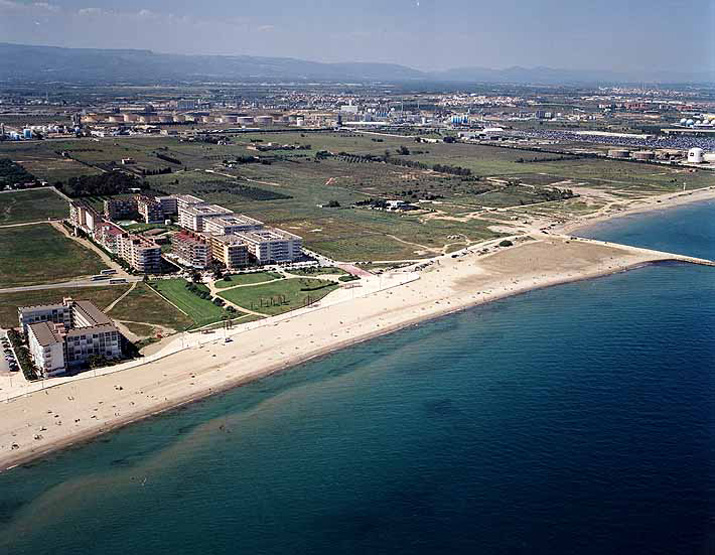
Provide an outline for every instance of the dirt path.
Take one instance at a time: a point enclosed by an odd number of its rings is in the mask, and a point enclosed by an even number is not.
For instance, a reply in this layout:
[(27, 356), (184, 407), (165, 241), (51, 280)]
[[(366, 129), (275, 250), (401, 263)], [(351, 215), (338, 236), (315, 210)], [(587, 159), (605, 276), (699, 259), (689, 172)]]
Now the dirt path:
[(104, 311), (106, 313), (110, 311), (121, 301), (132, 291), (135, 289), (138, 282), (134, 282), (129, 289), (118, 298), (105, 308)]
[(37, 225), (44, 224), (48, 223), (61, 222), (61, 220), (40, 220), (38, 221), (26, 222), (20, 223), (0, 225), (0, 229), (21, 227)]
[[(259, 285), (263, 283), (270, 283), (268, 282), (262, 282), (254, 284), (250, 284), (238, 285), (232, 287), (219, 289), (215, 287), (213, 282), (206, 284), (212, 296), (219, 296), (218, 293), (226, 290), (235, 288), (240, 287), (244, 287), (256, 285)], [(263, 317), (269, 316), (268, 315), (243, 307), (232, 302), (227, 299), (220, 297), (225, 301), (226, 305), (231, 306), (238, 311)], [(271, 280), (274, 281), (281, 281), (279, 280)]]
[(89, 240), (72, 235), (62, 224), (56, 221), (53, 221), (49, 224), (54, 228), (68, 238), (75, 241), (90, 250), (96, 253), (108, 267), (116, 270), (117, 272), (116, 276), (121, 277), (128, 277), (129, 275), (120, 265), (112, 260), (108, 255)]

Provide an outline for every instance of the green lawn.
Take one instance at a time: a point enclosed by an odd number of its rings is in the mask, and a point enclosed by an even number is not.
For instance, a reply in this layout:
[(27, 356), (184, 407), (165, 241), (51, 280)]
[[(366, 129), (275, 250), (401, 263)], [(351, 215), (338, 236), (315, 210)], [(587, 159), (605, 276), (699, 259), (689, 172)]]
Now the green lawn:
[(0, 194), (0, 225), (23, 223), (48, 219), (60, 219), (69, 216), (69, 206), (66, 200), (50, 189), (31, 189), (22, 191), (9, 192)]
[(194, 321), (165, 300), (149, 287), (141, 282), (107, 314), (113, 318), (166, 326), (176, 330), (183, 330), (194, 326)]
[(220, 289), (240, 285), (245, 285), (269, 282), (283, 277), (282, 275), (276, 272), (254, 272), (256, 273), (233, 274), (215, 283), (215, 287)]
[(7, 328), (13, 326), (18, 326), (17, 307), (31, 305), (59, 303), (66, 297), (70, 297), (76, 300), (88, 300), (94, 303), (100, 310), (104, 310), (111, 303), (122, 295), (131, 286), (127, 285), (112, 286), (51, 289), (0, 294), (0, 327)]
[(222, 292), (220, 296), (241, 307), (270, 315), (278, 314), (303, 307), (320, 299), (332, 291), (338, 288), (337, 284), (329, 281), (311, 278), (293, 278), (247, 287), (239, 287)]
[[(183, 279), (171, 279), (167, 280), (161, 280), (151, 283), (152, 287), (158, 291), (178, 307), (189, 315), (197, 328), (219, 320), (226, 313), (222, 308), (215, 305), (210, 301), (202, 299), (187, 289), (186, 286), (187, 281)], [(198, 286), (207, 291), (209, 290), (204, 286)]]
[(343, 270), (337, 267), (309, 267), (311, 268), (306, 268), (290, 270), (289, 273), (300, 276), (330, 275), (343, 275), (347, 273)]
[(97, 254), (65, 236), (49, 225), (41, 224), (39, 225), (0, 229), (0, 287), (10, 287), (61, 282), (77, 277), (97, 274), (106, 267)]

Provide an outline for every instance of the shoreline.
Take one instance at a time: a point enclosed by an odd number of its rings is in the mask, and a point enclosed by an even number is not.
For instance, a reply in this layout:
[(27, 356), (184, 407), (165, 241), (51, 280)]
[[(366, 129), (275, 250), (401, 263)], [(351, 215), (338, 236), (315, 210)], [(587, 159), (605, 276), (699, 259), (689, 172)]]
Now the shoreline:
[(606, 222), (629, 216), (672, 209), (692, 204), (703, 203), (710, 201), (715, 201), (715, 186), (710, 186), (697, 189), (668, 193), (638, 200), (625, 201), (636, 204), (613, 212), (608, 206), (604, 207), (605, 212), (597, 212), (589, 216), (584, 216), (557, 226), (553, 230), (565, 234), (571, 234), (588, 229)]
[[(159, 360), (119, 372), (62, 384), (9, 401), (0, 407), (0, 471), (5, 471), (60, 450), (85, 444), (97, 437), (125, 426), (331, 354), (339, 350), (414, 326), (495, 301), (548, 287), (611, 275), (673, 257), (639, 249), (545, 236), (484, 256), (472, 252), (458, 259), (444, 258), (426, 270), (419, 280), (397, 286), (396, 290), (379, 291), (367, 296), (291, 317), (268, 326), (239, 332), (232, 343), (211, 343), (169, 355)], [(297, 333), (292, 345), (297, 352), (276, 356), (271, 349), (287, 348), (276, 336), (266, 337), (265, 329)], [(69, 414), (78, 429), (50, 429), (60, 414)], [(319, 334), (309, 334), (321, 344), (306, 347), (305, 339), (298, 340), (310, 326), (323, 326)], [(255, 366), (248, 370), (239, 368), (240, 363), (232, 362), (240, 353), (242, 360), (255, 360)], [(348, 328), (341, 338), (335, 331), (349, 319)], [(107, 397), (115, 414), (103, 414)], [(164, 371), (164, 380), (154, 381), (155, 371)], [(44, 435), (53, 436), (38, 444), (37, 438)], [(89, 416), (96, 423), (80, 425)], [(145, 394), (148, 388), (164, 397)], [(216, 374), (229, 369), (228, 375), (217, 378)], [(416, 300), (411, 288), (424, 298)], [(82, 396), (81, 407), (73, 402)], [(127, 383), (118, 390), (117, 382)], [(124, 395), (124, 388), (135, 390)], [(439, 277), (441, 271), (450, 275)], [(59, 404), (62, 410), (54, 412)]]
[[(601, 212), (553, 227), (543, 237), (537, 233), (521, 237), (514, 246), (481, 256), (474, 248), (466, 248), (455, 261), (449, 254), (425, 260), (427, 267), (416, 281), (406, 280), (393, 286), (370, 291), (364, 296), (284, 315), (255, 328), (247, 327), (232, 333), (238, 340), (228, 344), (212, 336), (207, 343), (165, 353), (127, 369), (52, 385), (0, 403), (0, 472), (4, 472), (62, 450), (87, 444), (100, 436), (126, 426), (329, 355), (343, 349), (485, 304), (549, 287), (602, 277), (677, 258), (671, 254), (615, 244), (567, 237), (577, 231), (627, 216), (715, 200), (715, 186), (707, 188), (668, 194), (632, 202), (638, 204), (615, 212), (607, 207)], [(211, 350), (234, 352), (238, 342), (255, 348), (258, 341), (268, 341), (267, 348), (281, 348), (280, 338), (267, 337), (266, 330), (299, 328), (298, 337), (305, 334), (305, 327), (323, 324), (322, 312), (326, 321), (339, 326), (351, 318), (351, 327), (340, 340), (330, 329), (320, 337), (323, 343), (306, 349), (304, 343), (289, 355), (282, 351), (280, 357), (241, 352), (241, 360), (258, 358), (255, 368), (248, 371), (236, 370), (235, 355), (214, 365), (202, 354), (218, 355)], [(63, 415), (70, 411), (76, 426), (89, 414), (96, 423), (73, 430), (52, 431), (52, 438), (41, 444), (33, 442), (26, 429), (33, 426), (27, 420), (38, 419), (33, 440), (42, 440), (53, 422), (47, 415), (59, 416), (49, 408), (65, 392), (72, 401), (80, 390), (86, 402), (81, 408), (63, 406)], [(147, 396), (139, 406), (137, 397), (128, 404), (119, 395), (110, 393), (108, 401), (124, 402), (114, 414), (92, 415), (105, 403), (106, 387), (108, 381), (135, 382), (155, 389), (165, 397)], [(358, 329), (382, 318), (381, 302), (393, 296), (393, 287), (403, 296), (413, 285), (425, 299), (417, 303), (408, 295), (407, 302), (391, 309), (395, 316), (392, 322), (378, 323), (369, 331)], [(573, 266), (570, 256), (547, 260), (549, 256), (567, 251), (570, 243), (578, 253), (595, 251), (600, 253)], [(166, 370), (168, 365), (182, 369), (162, 376), (168, 379), (147, 384), (145, 378), (153, 370)], [(549, 245), (547, 259), (512, 254), (533, 251), (540, 245)], [(460, 282), (467, 280), (488, 291), (463, 291)], [(443, 269), (455, 274), (447, 284), (433, 277)], [(219, 379), (205, 379), (209, 374), (230, 368), (233, 372)], [(443, 294), (456, 286), (462, 296), (453, 302)], [(470, 263), (469, 271), (459, 267), (465, 261)], [(493, 269), (506, 259), (505, 268)], [(18, 418), (18, 411), (26, 416)]]

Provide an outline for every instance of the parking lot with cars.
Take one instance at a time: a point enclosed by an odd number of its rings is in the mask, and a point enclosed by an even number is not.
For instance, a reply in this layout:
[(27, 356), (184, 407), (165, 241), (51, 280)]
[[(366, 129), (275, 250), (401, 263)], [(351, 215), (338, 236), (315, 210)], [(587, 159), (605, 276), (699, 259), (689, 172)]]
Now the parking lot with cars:
[(4, 374), (10, 372), (16, 372), (19, 370), (19, 366), (10, 342), (5, 332), (0, 332), (0, 345), (2, 348), (3, 354), (1, 359), (0, 357), (0, 374)]

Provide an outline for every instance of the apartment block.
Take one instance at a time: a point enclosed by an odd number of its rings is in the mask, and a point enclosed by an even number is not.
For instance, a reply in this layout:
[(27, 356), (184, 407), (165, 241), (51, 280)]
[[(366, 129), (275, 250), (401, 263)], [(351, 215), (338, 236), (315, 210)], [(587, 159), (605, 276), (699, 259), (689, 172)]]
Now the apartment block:
[(177, 197), (173, 196), (160, 196), (156, 197), (156, 201), (160, 203), (164, 218), (165, 217), (179, 214), (178, 213), (178, 201)]
[(187, 229), (200, 232), (204, 230), (204, 225), (205, 221), (211, 218), (229, 215), (232, 211), (217, 205), (201, 204), (193, 204), (183, 208), (179, 205), (179, 225)]
[(212, 249), (206, 238), (200, 235), (186, 231), (182, 231), (173, 235), (171, 240), (172, 244), (172, 252), (182, 263), (195, 268), (204, 269), (210, 265), (212, 258)]
[(28, 342), (29, 351), (35, 365), (46, 375), (54, 375), (84, 364), (93, 356), (100, 356), (109, 359), (121, 358), (121, 336), (112, 321), (92, 303), (88, 301), (77, 301), (67, 298), (60, 304), (30, 306), (18, 308), (18, 318)]
[(199, 198), (192, 195), (176, 195), (172, 198), (176, 198), (177, 208), (177, 212), (190, 206), (203, 204), (207, 204), (203, 200)]
[(115, 198), (104, 200), (103, 204), (104, 208), (104, 214), (105, 218), (112, 220), (134, 218), (137, 214), (137, 199), (135, 195), (130, 197), (122, 198)]
[(249, 265), (249, 251), (247, 243), (239, 237), (235, 235), (212, 235), (207, 238), (210, 243), (213, 258), (224, 265), (229, 270), (235, 270)]
[(137, 211), (138, 213), (145, 223), (152, 223), (163, 222), (164, 218), (164, 210), (161, 202), (160, 202), (154, 197), (143, 195), (136, 195), (136, 199)]
[(161, 247), (153, 240), (141, 236), (126, 234), (120, 236), (118, 245), (119, 249), (118, 254), (135, 270), (141, 273), (148, 274), (155, 274), (161, 272)]
[(249, 252), (260, 264), (290, 262), (297, 260), (302, 256), (302, 238), (291, 233), (275, 228), (257, 230), (235, 234), (247, 244)]
[(229, 215), (211, 218), (204, 222), (204, 232), (218, 235), (228, 235), (240, 232), (258, 230), (263, 229), (263, 223), (253, 218), (239, 214), (231, 214)]
[(23, 334), (27, 334), (27, 329), (29, 325), (42, 322), (48, 322), (58, 324), (63, 324), (68, 327), (71, 326), (71, 306), (64, 302), (55, 304), (26, 306), (18, 307), (18, 318)]
[(70, 202), (70, 222), (76, 227), (81, 229), (87, 233), (92, 234), (96, 225), (102, 221), (102, 216), (91, 206), (81, 201)]

